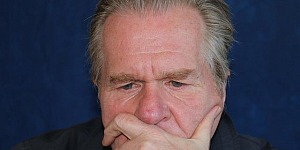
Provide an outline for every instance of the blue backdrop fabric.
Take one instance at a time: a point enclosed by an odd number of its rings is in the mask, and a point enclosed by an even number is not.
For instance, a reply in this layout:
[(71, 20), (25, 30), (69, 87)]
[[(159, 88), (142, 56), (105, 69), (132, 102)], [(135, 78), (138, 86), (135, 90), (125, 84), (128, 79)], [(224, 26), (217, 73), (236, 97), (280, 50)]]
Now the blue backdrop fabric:
[[(13, 0), (7, 1), (1, 0), (0, 7), (0, 107), (1, 112), (0, 149), (8, 149), (20, 141), (51, 130), (65, 128), (101, 115), (97, 100), (97, 89), (90, 83), (89, 72), (89, 66), (86, 54), (88, 43), (88, 28), (98, 0), (85, 1), (81, 0)], [(227, 0), (232, 10), (233, 15), (232, 19), (236, 29), (235, 42), (230, 55), (232, 74), (228, 87), (226, 108), (236, 124), (237, 130), (241, 133), (268, 139), (279, 149), (294, 150), (300, 149), (300, 72), (300, 1), (294, 0)]]

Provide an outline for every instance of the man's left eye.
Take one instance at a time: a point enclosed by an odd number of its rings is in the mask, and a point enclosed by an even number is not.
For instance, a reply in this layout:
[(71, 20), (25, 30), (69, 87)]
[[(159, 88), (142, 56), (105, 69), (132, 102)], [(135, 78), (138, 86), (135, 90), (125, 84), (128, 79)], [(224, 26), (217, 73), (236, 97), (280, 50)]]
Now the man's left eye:
[(186, 84), (180, 82), (174, 81), (170, 81), (171, 85), (175, 87), (180, 87)]

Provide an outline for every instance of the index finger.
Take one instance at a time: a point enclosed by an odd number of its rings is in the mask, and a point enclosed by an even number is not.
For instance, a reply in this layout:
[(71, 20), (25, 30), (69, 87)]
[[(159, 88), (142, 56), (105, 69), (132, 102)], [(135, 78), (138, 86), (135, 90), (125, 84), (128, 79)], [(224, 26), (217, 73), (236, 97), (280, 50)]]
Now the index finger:
[(149, 125), (146, 124), (134, 116), (134, 115), (122, 113), (122, 114), (117, 115), (113, 120), (107, 127), (104, 131), (104, 137), (102, 143), (104, 146), (108, 146), (112, 144), (117, 137), (122, 134), (124, 134), (127, 138), (132, 139), (138, 136), (146, 130), (145, 127), (146, 129)]
[(203, 119), (198, 126), (194, 132), (193, 136), (192, 134), (192, 139), (201, 139), (201, 141), (205, 141), (209, 143), (212, 136), (212, 130), (213, 124), (218, 115), (220, 114), (222, 110), (220, 106), (214, 106), (209, 112)]

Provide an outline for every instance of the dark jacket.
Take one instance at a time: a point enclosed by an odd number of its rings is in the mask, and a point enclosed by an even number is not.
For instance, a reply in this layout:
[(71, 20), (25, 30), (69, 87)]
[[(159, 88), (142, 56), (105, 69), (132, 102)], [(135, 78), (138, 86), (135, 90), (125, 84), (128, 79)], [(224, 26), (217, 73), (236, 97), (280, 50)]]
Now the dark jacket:
[[(102, 147), (101, 143), (103, 136), (103, 128), (102, 123), (100, 118), (97, 118), (85, 123), (77, 125), (73, 127), (66, 129), (61, 130), (53, 131), (31, 139), (25, 141), (15, 146), (12, 150), (109, 150), (109, 147)], [(274, 150), (271, 145), (267, 142), (263, 140), (247, 136), (237, 134), (234, 128), (232, 121), (226, 113), (223, 114), (216, 132), (211, 141), (211, 145), (210, 150)]]

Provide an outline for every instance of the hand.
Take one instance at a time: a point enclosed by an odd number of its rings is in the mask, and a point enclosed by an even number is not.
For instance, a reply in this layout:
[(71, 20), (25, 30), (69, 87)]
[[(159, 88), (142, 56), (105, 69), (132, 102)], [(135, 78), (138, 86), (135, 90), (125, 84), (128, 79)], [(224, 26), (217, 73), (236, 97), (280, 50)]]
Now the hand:
[(107, 127), (104, 132), (104, 138), (102, 142), (103, 146), (108, 146), (114, 143), (115, 139), (119, 136), (123, 134), (129, 139), (127, 142), (117, 145), (115, 144), (113, 148), (120, 150), (136, 150), (141, 149), (145, 150), (150, 149), (159, 149), (166, 150), (170, 149), (175, 150), (175, 149), (182, 150), (182, 149), (189, 150), (209, 150), (210, 142), (211, 138), (213, 135), (212, 130), (212, 126), (216, 117), (220, 114), (222, 110), (219, 106), (215, 106), (203, 119), (194, 132), (190, 139), (183, 138), (172, 135), (166, 132), (158, 127), (154, 125), (150, 125), (143, 122), (137, 118), (133, 115), (129, 114), (119, 114)]

